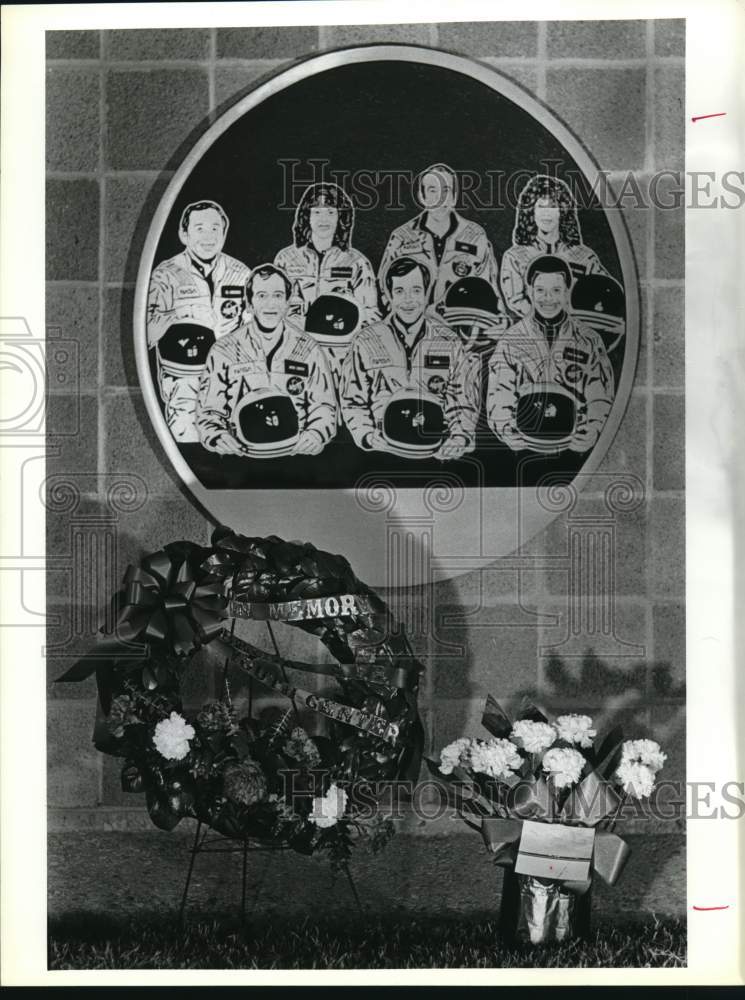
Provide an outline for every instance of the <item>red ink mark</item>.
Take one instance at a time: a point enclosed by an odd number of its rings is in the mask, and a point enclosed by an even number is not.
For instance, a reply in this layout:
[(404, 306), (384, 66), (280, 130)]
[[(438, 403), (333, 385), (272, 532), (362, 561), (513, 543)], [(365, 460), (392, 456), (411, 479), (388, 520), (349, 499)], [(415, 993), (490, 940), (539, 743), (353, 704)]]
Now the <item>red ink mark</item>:
[(707, 911), (724, 910), (729, 908), (729, 905), (719, 906), (705, 907), (693, 905), (692, 909), (698, 911)]
[(696, 121), (709, 118), (724, 116), (727, 114), (725, 113), (714, 113), (716, 114), (711, 114), (691, 117), (691, 121), (695, 123)]

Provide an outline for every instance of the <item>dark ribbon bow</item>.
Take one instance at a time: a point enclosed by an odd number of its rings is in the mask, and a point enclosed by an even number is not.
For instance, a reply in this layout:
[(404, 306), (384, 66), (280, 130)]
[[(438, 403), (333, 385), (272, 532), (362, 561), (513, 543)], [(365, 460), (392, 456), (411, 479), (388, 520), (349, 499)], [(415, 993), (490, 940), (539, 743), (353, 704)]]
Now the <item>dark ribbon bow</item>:
[(116, 624), (116, 634), (125, 642), (144, 642), (168, 645), (176, 656), (185, 656), (217, 636), (226, 613), (227, 602), (222, 593), (222, 582), (212, 579), (198, 583), (195, 577), (195, 569), (187, 554), (179, 549), (169, 552), (167, 548), (145, 558), (137, 568), (130, 566), (125, 575), (122, 605)]
[(175, 543), (142, 559), (139, 567), (130, 566), (126, 571), (123, 588), (115, 598), (116, 620), (114, 636), (99, 643), (96, 648), (79, 659), (57, 681), (62, 682), (82, 681), (96, 672), (100, 679), (121, 665), (133, 666), (144, 659), (144, 654), (130, 647), (138, 643), (166, 646), (168, 651), (182, 658), (213, 639), (219, 634), (226, 612), (227, 602), (222, 593), (222, 582), (210, 575), (198, 581), (194, 573), (204, 549), (190, 543)]

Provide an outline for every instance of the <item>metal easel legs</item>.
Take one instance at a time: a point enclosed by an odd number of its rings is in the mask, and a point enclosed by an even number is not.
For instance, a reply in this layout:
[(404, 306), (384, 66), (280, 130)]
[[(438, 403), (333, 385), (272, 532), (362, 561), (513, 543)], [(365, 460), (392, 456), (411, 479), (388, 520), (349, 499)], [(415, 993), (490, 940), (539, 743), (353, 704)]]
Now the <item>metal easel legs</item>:
[[(247, 879), (248, 857), (251, 850), (249, 838), (245, 838), (239, 847), (229, 847), (207, 848), (204, 845), (209, 831), (206, 827), (203, 834), (203, 821), (197, 821), (194, 840), (191, 848), (187, 873), (179, 910), (179, 927), (183, 929), (185, 921), (185, 911), (197, 853), (242, 853), (241, 902), (241, 925), (245, 924), (247, 915)], [(249, 916), (254, 912), (272, 861), (273, 849), (261, 852), (268, 856), (260, 870), (259, 877), (251, 902)], [(363, 916), (363, 910), (352, 874), (346, 862), (342, 867), (358, 913)]]

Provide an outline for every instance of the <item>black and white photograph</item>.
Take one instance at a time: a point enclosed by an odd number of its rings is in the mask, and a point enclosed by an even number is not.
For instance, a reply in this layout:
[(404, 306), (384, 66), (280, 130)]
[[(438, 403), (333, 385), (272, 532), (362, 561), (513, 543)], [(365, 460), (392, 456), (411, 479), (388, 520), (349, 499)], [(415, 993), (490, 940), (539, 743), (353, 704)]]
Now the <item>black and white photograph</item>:
[[(34, 104), (44, 141), (17, 159), (44, 168), (45, 211), (29, 208), (28, 236), (44, 234), (28, 280), (45, 282), (39, 299), (8, 295), (0, 339), (8, 391), (1, 430), (5, 642), (15, 642), (13, 681), (2, 671), (14, 727), (4, 727), (4, 815), (39, 809), (25, 848), (41, 850), (7, 877), (8, 900), (34, 875), (39, 918), (5, 931), (15, 983), (145, 981), (149, 972), (238, 972), (245, 986), (311, 970), (321, 983), (445, 984), (444, 969), (485, 984), (519, 984), (525, 969), (544, 970), (545, 982), (691, 982), (690, 975), (737, 982), (741, 887), (715, 867), (735, 850), (745, 798), (737, 768), (730, 622), (736, 467), (730, 455), (741, 357), (723, 362), (733, 323), (736, 209), (745, 207), (745, 179), (733, 153), (740, 105), (697, 102), (700, 18), (684, 8), (634, 17), (611, 5), (553, 19), (514, 10), (403, 15), (382, 2), (368, 24), (354, 4), (272, 5), (221, 5), (142, 5), (142, 17), (90, 4), (88, 22), (59, 13), (29, 20), (45, 83)], [(715, 294), (702, 281), (709, 255), (730, 258)], [(692, 173), (708, 144), (721, 143), (711, 176)], [(22, 735), (25, 715), (38, 716), (47, 740)], [(743, 25), (725, 2), (715, 23)], [(712, 745), (698, 750), (704, 713)], [(4, 197), (21, 176), (4, 170)], [(717, 213), (696, 212), (705, 193)], [(24, 845), (14, 832), (5, 859)]]

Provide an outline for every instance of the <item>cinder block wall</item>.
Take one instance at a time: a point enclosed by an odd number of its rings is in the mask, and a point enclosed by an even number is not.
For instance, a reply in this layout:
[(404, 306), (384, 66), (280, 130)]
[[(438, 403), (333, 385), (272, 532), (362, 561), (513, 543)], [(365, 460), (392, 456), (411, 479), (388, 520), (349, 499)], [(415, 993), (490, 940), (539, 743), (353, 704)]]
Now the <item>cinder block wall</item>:
[[(641, 183), (658, 169), (682, 170), (684, 125), (684, 21), (513, 23), (49, 33), (47, 37), (47, 336), (79, 341), (79, 381), (70, 391), (49, 385), (47, 425), (50, 439), (47, 542), (56, 566), (48, 574), (48, 707), (49, 799), (51, 828), (139, 824), (130, 798), (118, 790), (118, 761), (101, 758), (89, 744), (96, 697), (93, 683), (52, 685), (76, 652), (88, 646), (107, 596), (130, 560), (180, 536), (207, 543), (211, 526), (185, 495), (149, 428), (134, 365), (131, 324), (135, 277), (144, 232), (134, 230), (145, 205), (153, 208), (172, 174), (165, 168), (184, 138), (209, 126), (217, 109), (262, 76), (304, 53), (363, 42), (404, 41), (439, 47), (491, 63), (544, 101), (572, 127), (605, 171), (633, 171)], [(395, 598), (403, 617), (416, 624), (414, 640), (430, 666), (422, 701), (432, 747), (467, 732), (479, 735), (478, 717), (487, 691), (504, 698), (532, 688), (546, 702), (600, 713), (612, 707), (663, 740), (670, 754), (667, 777), (682, 779), (684, 763), (684, 226), (683, 211), (630, 209), (625, 213), (640, 273), (643, 309), (641, 353), (631, 402), (601, 472), (636, 476), (642, 485), (612, 511), (616, 559), (615, 581), (610, 583), (619, 642), (592, 641), (583, 631), (575, 645), (565, 643), (573, 616), (585, 613), (582, 593), (570, 597), (567, 558), (570, 532), (595, 529), (608, 510), (601, 475), (588, 482), (577, 503), (523, 549), (519, 564), (505, 562)]]

